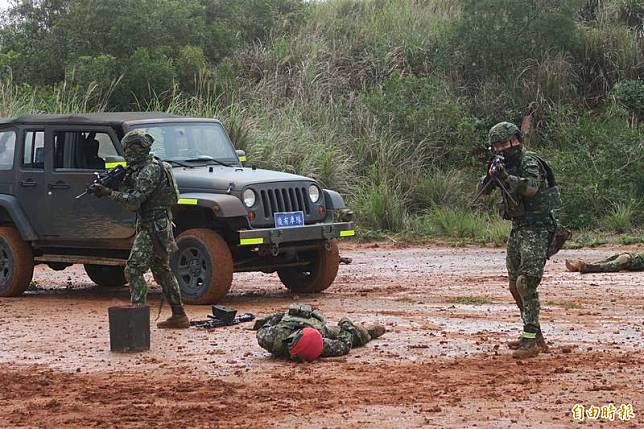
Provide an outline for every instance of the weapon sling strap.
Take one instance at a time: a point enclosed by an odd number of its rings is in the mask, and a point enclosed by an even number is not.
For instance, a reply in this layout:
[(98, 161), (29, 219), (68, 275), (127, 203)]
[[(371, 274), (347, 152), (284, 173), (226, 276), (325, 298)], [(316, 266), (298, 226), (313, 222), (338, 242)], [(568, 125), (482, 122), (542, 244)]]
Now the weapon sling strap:
[(546, 174), (547, 187), (550, 188), (556, 186), (557, 186), (556, 181), (553, 170), (552, 169), (548, 162), (543, 159), (537, 155), (533, 153), (530, 154), (535, 157), (538, 161), (545, 172)]

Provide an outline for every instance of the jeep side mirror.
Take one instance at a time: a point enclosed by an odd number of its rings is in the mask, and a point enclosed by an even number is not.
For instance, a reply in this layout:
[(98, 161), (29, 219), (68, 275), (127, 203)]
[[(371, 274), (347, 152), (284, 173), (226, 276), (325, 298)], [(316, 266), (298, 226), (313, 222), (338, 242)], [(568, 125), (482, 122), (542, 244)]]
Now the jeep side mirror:
[(242, 150), (236, 150), (236, 153), (238, 157), (240, 162), (243, 163), (247, 161), (247, 159), (246, 152)]
[(122, 156), (116, 155), (109, 155), (104, 157), (105, 167), (105, 169), (111, 169), (121, 165), (124, 167), (126, 166), (126, 162), (125, 160)]

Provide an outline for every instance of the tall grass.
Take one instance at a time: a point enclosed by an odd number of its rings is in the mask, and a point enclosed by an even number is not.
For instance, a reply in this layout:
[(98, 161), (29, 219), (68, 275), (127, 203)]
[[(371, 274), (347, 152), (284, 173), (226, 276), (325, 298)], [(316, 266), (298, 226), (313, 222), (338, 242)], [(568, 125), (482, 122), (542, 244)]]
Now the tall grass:
[[(562, 219), (577, 227), (627, 231), (635, 237), (641, 230), (641, 206), (630, 202), (643, 200), (642, 126), (625, 127), (630, 113), (615, 107), (609, 95), (617, 81), (642, 78), (642, 32), (637, 21), (639, 0), (610, 0), (598, 2), (598, 9), (576, 23), (573, 39), (563, 38), (552, 46), (535, 39), (518, 50), (522, 56), (507, 62), (502, 74), (470, 73), (480, 67), (465, 55), (464, 41), (454, 37), (457, 28), (474, 47), (491, 50), (485, 43), (477, 46), (477, 29), (457, 26), (467, 13), (463, 6), (483, 3), (446, 0), (331, 0), (309, 3), (304, 23), (238, 49), (231, 57), (197, 76), (188, 94), (175, 84), (137, 104), (139, 109), (221, 119), (236, 147), (247, 152), (250, 164), (315, 177), (326, 187), (341, 191), (362, 229), (500, 244), (506, 240), (510, 226), (491, 212), (489, 201), (474, 209), (468, 205), (485, 161), (479, 158), (489, 126), (502, 120), (519, 122), (527, 112), (533, 113), (535, 132), (528, 143), (553, 164), (564, 198)], [(94, 83), (79, 88), (65, 81), (49, 89), (18, 86), (9, 80), (0, 80), (0, 115), (13, 116), (35, 112), (75, 112), (108, 110), (109, 94), (102, 94)], [(518, 46), (506, 37), (504, 43)]]
[[(16, 85), (10, 75), (7, 79), (0, 80), (0, 116), (9, 117), (15, 117), (32, 113), (73, 113), (105, 111), (108, 107), (107, 103), (110, 91), (114, 88), (109, 88), (107, 92), (99, 93), (97, 85), (91, 84), (86, 88), (73, 86), (64, 81), (50, 88), (31, 87), (24, 84)], [(114, 81), (114, 85), (119, 83)]]
[(604, 229), (620, 233), (626, 233), (632, 231), (637, 220), (636, 216), (642, 212), (642, 204), (640, 201), (632, 200), (625, 203), (619, 203), (613, 204), (611, 211), (600, 220), (600, 224)]
[(437, 206), (428, 213), (416, 219), (416, 228), (421, 235), (442, 237), (448, 239), (456, 240), (473, 241), (498, 245), (502, 245), (508, 238), (511, 227), (511, 223), (489, 215), (468, 209), (454, 209)]

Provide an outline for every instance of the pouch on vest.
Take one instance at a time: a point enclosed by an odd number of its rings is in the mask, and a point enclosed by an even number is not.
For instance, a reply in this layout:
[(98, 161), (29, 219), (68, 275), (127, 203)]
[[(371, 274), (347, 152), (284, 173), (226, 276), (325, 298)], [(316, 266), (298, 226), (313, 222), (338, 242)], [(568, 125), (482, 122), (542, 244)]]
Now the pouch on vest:
[(549, 258), (558, 252), (562, 248), (564, 244), (572, 235), (571, 231), (565, 227), (555, 220), (555, 230), (553, 233), (552, 237), (547, 253), (547, 258)]
[(301, 304), (294, 304), (289, 307), (288, 314), (291, 316), (304, 318), (307, 319), (312, 317), (313, 308), (309, 305)]
[(499, 212), (502, 218), (506, 220), (511, 220), (514, 218), (524, 216), (526, 213), (525, 206), (522, 200), (519, 200), (519, 202), (516, 206), (508, 201), (505, 201), (505, 197), (503, 202), (498, 205)]

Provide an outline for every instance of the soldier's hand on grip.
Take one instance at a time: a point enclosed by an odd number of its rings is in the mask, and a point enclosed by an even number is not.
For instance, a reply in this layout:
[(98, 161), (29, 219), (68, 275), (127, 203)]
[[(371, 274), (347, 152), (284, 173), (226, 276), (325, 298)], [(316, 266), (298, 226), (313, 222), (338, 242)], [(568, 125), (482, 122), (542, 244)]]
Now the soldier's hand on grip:
[(504, 181), (509, 175), (503, 164), (499, 164), (491, 168), (491, 169), (490, 173), (498, 178), (502, 181)]
[(96, 197), (100, 198), (108, 196), (112, 193), (111, 189), (103, 185), (99, 184), (93, 184), (92, 186), (91, 184), (91, 189)]

